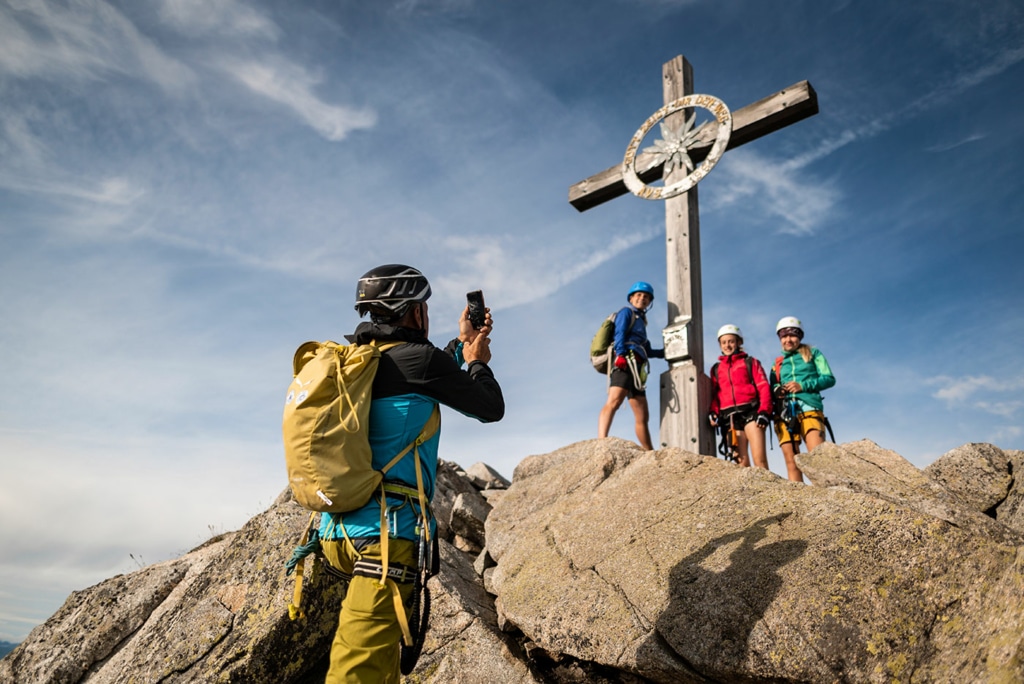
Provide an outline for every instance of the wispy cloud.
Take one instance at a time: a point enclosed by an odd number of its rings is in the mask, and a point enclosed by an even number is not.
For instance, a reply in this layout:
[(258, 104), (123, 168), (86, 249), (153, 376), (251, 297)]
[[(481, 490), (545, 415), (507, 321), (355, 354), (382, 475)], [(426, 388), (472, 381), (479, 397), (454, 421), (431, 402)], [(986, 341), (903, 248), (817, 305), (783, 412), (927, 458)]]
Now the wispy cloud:
[(66, 4), (41, 0), (16, 6), (0, 6), (0, 71), (19, 78), (35, 77), (56, 80), (101, 80), (113, 74), (131, 75), (155, 84), (166, 91), (177, 92), (192, 83), (194, 78), (192, 71), (179, 61), (167, 55), (112, 6), (99, 0)]
[(409, 14), (420, 12), (444, 12), (463, 11), (471, 7), (475, 4), (476, 0), (397, 0), (394, 5), (395, 11), (402, 13)]
[[(1006, 70), (1024, 59), (1024, 47), (1003, 51), (984, 66), (963, 74), (894, 111), (890, 111), (863, 124), (843, 131), (822, 141), (814, 147), (787, 160), (771, 160), (748, 149), (731, 152), (722, 172), (726, 179), (708, 208), (730, 206), (742, 201), (755, 204), (761, 213), (780, 219), (778, 231), (785, 234), (812, 235), (832, 214), (833, 209), (841, 198), (841, 193), (827, 182), (807, 179), (801, 173), (807, 166), (828, 156), (847, 145), (879, 135), (899, 124), (945, 103)], [(931, 152), (945, 151), (984, 138), (977, 133), (946, 145), (929, 148)]]
[(955, 141), (932, 146), (925, 149), (929, 152), (939, 153), (949, 151), (970, 143), (985, 139), (986, 135), (978, 133), (973, 133)]
[(993, 432), (991, 436), (986, 440), (993, 445), (1004, 444), (1015, 441), (1024, 433), (1024, 429), (1017, 426), (1005, 426)]
[[(459, 293), (480, 287), (496, 295), (493, 301), (500, 301), (503, 307), (512, 307), (538, 300), (593, 271), (626, 250), (663, 234), (664, 227), (652, 224), (640, 227), (633, 226), (625, 227), (603, 244), (582, 244), (568, 237), (569, 230), (562, 231), (563, 239), (555, 240), (548, 237), (543, 246), (536, 245), (534, 240), (511, 236), (483, 241), (469, 237), (454, 236), (443, 239), (441, 254), (434, 255), (446, 265), (445, 274), (437, 279), (439, 292)], [(559, 234), (558, 229), (552, 229), (553, 236)]]
[(798, 168), (765, 157), (751, 150), (738, 150), (730, 153), (729, 162), (723, 169), (724, 178), (709, 204), (709, 208), (719, 208), (744, 202), (750, 204), (746, 210), (752, 213), (779, 218), (777, 232), (795, 235), (811, 235), (832, 215), (834, 207), (841, 197), (841, 193), (826, 181), (803, 177)]
[(1000, 74), (1007, 69), (1024, 60), (1024, 47), (1016, 47), (999, 53), (983, 66), (958, 75), (900, 108), (885, 113), (859, 126), (849, 128), (830, 138), (823, 141), (816, 147), (786, 162), (783, 166), (783, 170), (800, 169), (827, 156), (853, 142), (876, 136), (907, 120), (920, 115), (948, 102), (974, 87)]
[[(161, 16), (167, 25), (190, 38), (209, 37), (206, 61), (215, 67), (215, 71), (244, 86), (250, 93), (284, 107), (328, 140), (341, 141), (353, 130), (371, 128), (376, 125), (377, 115), (371, 108), (360, 108), (328, 103), (314, 92), (323, 82), (323, 78), (306, 67), (286, 57), (276, 48), (266, 46), (277, 42), (281, 34), (279, 27), (266, 15), (235, 0), (166, 0), (161, 6)], [(258, 47), (254, 50), (242, 50), (244, 44)]]
[(0, 156), (4, 161), (4, 168), (16, 161), (21, 168), (41, 167), (47, 157), (47, 147), (32, 131), (28, 118), (22, 114), (9, 111), (0, 113)]
[(1024, 387), (1024, 377), (1008, 378), (995, 378), (989, 375), (957, 377), (939, 376), (926, 381), (931, 385), (941, 386), (932, 396), (952, 406), (968, 405), (992, 414), (1007, 417), (1013, 416), (1024, 406), (1024, 402), (1016, 398)]
[(371, 128), (377, 123), (376, 113), (370, 108), (359, 109), (325, 103), (313, 93), (314, 89), (322, 80), (301, 66), (285, 60), (265, 59), (261, 61), (239, 60), (229, 58), (222, 61), (224, 71), (254, 93), (281, 105), (290, 110), (325, 138), (332, 141), (341, 141), (353, 130)]
[(76, 179), (67, 178), (61, 179), (41, 174), (34, 178), (19, 177), (0, 172), (0, 186), (9, 190), (30, 194), (46, 195), (58, 199), (80, 200), (93, 204), (124, 207), (132, 204), (141, 198), (145, 193), (144, 189), (126, 177), (111, 177), (95, 180), (86, 178)]
[(640, 229), (625, 229), (620, 233), (615, 234), (605, 246), (583, 255), (574, 264), (572, 260), (564, 261), (569, 266), (559, 269), (559, 276), (557, 282), (559, 286), (570, 283), (595, 270), (602, 265), (629, 249), (637, 245), (663, 235), (665, 228), (659, 224)]
[(164, 0), (160, 6), (160, 16), (167, 24), (192, 35), (205, 35), (214, 33), (227, 37), (252, 37), (277, 40), (280, 35), (280, 30), (270, 19), (250, 6), (234, 0)]
[(22, 194), (44, 196), (48, 201), (81, 203), (108, 208), (125, 208), (134, 204), (146, 194), (145, 186), (138, 181), (123, 175), (85, 175), (76, 173), (63, 162), (59, 153), (53, 150), (47, 142), (33, 131), (32, 114), (9, 111), (0, 115), (0, 188)]

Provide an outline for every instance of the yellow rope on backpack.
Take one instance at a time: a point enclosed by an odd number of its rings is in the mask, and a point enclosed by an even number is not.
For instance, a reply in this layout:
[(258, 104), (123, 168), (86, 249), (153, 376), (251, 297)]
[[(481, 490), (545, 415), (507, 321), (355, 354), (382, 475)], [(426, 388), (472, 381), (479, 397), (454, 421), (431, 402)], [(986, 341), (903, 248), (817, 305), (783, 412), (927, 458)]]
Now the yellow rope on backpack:
[[(295, 565), (296, 573), (296, 580), (294, 589), (292, 602), (288, 604), (289, 618), (293, 621), (305, 618), (305, 614), (301, 606), (303, 578), (305, 557), (301, 557)], [(309, 533), (316, 513), (312, 512), (307, 523), (305, 530), (301, 538), (299, 546), (304, 546), (308, 541)]]
[[(343, 359), (340, 351), (346, 348), (336, 347), (334, 357), (336, 369), (335, 374), (335, 378), (339, 396), (338, 404), (339, 414), (339, 425), (342, 429), (351, 434), (358, 432), (360, 428), (358, 412), (356, 408), (348, 388), (348, 383), (344, 382), (342, 371), (343, 369)], [(354, 426), (350, 429), (346, 423), (351, 423), (354, 419)], [(346, 416), (345, 400), (347, 400), (348, 408)]]

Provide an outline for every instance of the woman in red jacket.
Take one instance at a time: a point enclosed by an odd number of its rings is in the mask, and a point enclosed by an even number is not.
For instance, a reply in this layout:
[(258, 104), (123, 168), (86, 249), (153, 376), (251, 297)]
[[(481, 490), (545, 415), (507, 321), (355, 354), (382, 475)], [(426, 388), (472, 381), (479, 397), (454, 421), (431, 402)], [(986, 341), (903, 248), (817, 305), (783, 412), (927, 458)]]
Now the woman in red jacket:
[(731, 429), (736, 435), (735, 457), (740, 466), (749, 467), (748, 445), (756, 467), (768, 469), (766, 450), (765, 431), (770, 422), (772, 403), (770, 384), (761, 363), (742, 350), (743, 338), (740, 330), (736, 325), (726, 324), (718, 330), (718, 339), (722, 352), (718, 362), (711, 369), (712, 392), (709, 419), (713, 427), (721, 427), (725, 437)]

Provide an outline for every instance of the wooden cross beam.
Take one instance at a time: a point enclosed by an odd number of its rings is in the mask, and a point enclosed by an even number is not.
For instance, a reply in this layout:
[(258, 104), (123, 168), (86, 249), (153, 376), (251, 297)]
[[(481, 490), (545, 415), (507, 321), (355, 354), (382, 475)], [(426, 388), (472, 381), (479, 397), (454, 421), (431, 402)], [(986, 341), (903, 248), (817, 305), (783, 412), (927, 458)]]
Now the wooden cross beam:
[[(660, 376), (661, 420), (659, 442), (662, 447), (678, 447), (705, 455), (714, 455), (714, 435), (706, 419), (710, 398), (710, 380), (704, 372), (703, 334), (698, 197), (695, 184), (687, 191), (665, 199), (668, 326), (662, 331), (669, 370)], [(818, 113), (817, 94), (806, 80), (785, 89), (732, 113), (733, 129), (725, 150), (732, 149)], [(621, 163), (570, 186), (569, 202), (581, 212), (627, 193)], [(678, 56), (663, 65), (663, 98), (666, 105), (693, 93), (693, 68), (684, 57)], [(666, 186), (679, 184), (687, 179), (687, 169), (678, 167), (664, 174), (664, 156), (640, 153), (634, 165), (638, 178), (645, 184), (663, 177)], [(711, 151), (718, 131), (715, 126), (706, 126), (686, 151), (695, 166), (700, 165)], [(665, 122), (677, 122), (686, 112), (678, 111), (666, 117)]]
[[(733, 112), (733, 129), (726, 150), (730, 150), (818, 113), (817, 95), (809, 82), (804, 80), (737, 111)], [(575, 184), (569, 188), (569, 203), (582, 212), (629, 192), (622, 180), (622, 167), (620, 163)], [(663, 163), (655, 163), (656, 155), (648, 153), (639, 153), (636, 164), (637, 174), (644, 183), (649, 183), (662, 177)], [(714, 129), (706, 128), (698, 142), (687, 150), (695, 165), (703, 162), (714, 141)]]

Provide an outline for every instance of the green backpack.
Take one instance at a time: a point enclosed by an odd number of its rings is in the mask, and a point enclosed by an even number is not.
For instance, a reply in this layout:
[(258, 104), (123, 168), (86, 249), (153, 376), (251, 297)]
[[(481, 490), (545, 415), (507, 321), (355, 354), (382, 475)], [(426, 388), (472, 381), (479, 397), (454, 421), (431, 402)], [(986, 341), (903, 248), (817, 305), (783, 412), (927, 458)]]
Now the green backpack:
[[(592, 364), (595, 370), (602, 374), (609, 374), (614, 358), (613, 348), (615, 328), (615, 320), (619, 312), (617, 310), (603, 321), (592, 339), (590, 354)], [(636, 320), (637, 315), (634, 310), (629, 326), (631, 329)]]

